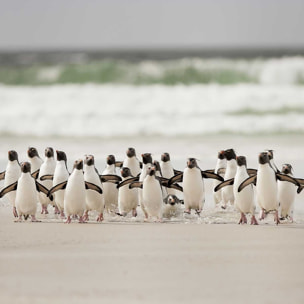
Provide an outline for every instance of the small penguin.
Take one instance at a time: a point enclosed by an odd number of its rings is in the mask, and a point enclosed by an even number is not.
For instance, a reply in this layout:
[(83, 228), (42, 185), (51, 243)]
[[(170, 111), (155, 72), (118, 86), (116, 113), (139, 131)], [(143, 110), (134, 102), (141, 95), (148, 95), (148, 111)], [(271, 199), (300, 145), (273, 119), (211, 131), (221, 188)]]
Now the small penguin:
[(246, 214), (251, 214), (251, 225), (258, 225), (255, 215), (254, 191), (252, 184), (247, 187), (240, 192), (237, 191), (241, 183), (249, 177), (247, 170), (247, 164), (245, 156), (237, 156), (236, 160), (237, 162), (237, 169), (235, 177), (221, 183), (214, 189), (215, 192), (226, 186), (233, 185), (233, 189), (235, 201), (235, 206), (239, 211), (241, 215), (240, 219), (239, 224), (246, 224), (247, 222)]
[[(227, 164), (227, 160), (225, 157), (225, 151), (223, 150), (218, 152), (218, 156), (214, 172), (218, 174), (224, 178)], [(213, 196), (214, 202), (216, 205), (220, 203), (222, 200), (222, 190), (221, 188), (218, 192), (213, 191)], [(213, 181), (213, 189), (221, 182), (215, 179)]]
[(197, 162), (195, 158), (189, 158), (187, 162), (187, 166), (182, 173), (177, 174), (169, 180), (169, 185), (172, 185), (174, 183), (183, 182), (183, 189), (185, 210), (184, 213), (190, 214), (193, 208), (197, 214), (200, 215), (205, 201), (205, 190), (203, 178), (214, 178), (220, 180), (218, 181), (223, 181), (223, 178), (217, 174), (207, 171), (203, 171), (198, 167)]
[(43, 161), (40, 157), (38, 152), (36, 148), (32, 147), (29, 147), (27, 151), (28, 157), (31, 164), (31, 174), (32, 174), (34, 178), (38, 178), (39, 172), (39, 170), (43, 162)]
[(79, 216), (79, 223), (84, 223), (83, 215), (86, 207), (86, 189), (91, 189), (101, 194), (102, 194), (102, 189), (98, 186), (84, 180), (83, 165), (83, 160), (79, 159), (74, 162), (74, 167), (71, 175), (70, 175), (68, 180), (53, 187), (48, 191), (48, 196), (60, 190), (65, 189), (64, 200), (64, 211), (67, 218), (66, 223), (71, 223), (71, 216)]
[[(22, 162), (21, 165), (21, 174), (18, 180), (12, 184), (4, 188), (0, 193), (0, 198), (6, 194), (12, 191), (16, 191), (16, 198), (15, 202), (17, 211), (19, 216), (19, 220), (17, 221), (22, 221), (22, 215), (26, 220), (30, 214), (32, 222), (37, 222), (36, 215), (37, 206), (38, 200), (38, 196), (37, 191), (41, 192), (45, 195), (48, 195), (48, 190), (36, 180), (32, 177), (31, 172), (31, 166), (29, 162)], [(52, 196), (49, 197), (52, 199)]]
[[(4, 172), (0, 173), (0, 179), (4, 179), (4, 187), (6, 187), (16, 182), (19, 178), (21, 174), (21, 170), (20, 165), (18, 159), (18, 155), (16, 151), (12, 150), (9, 150), (11, 151), (8, 151), (8, 161), (6, 169)], [(17, 210), (15, 204), (16, 196), (16, 192), (11, 192), (7, 194), (8, 198), (13, 207), (13, 215), (18, 218), (18, 216)]]
[[(113, 213), (117, 212), (118, 206), (118, 190), (115, 183), (105, 183), (103, 186), (103, 191), (105, 208), (108, 213)], [(116, 168), (117, 164), (114, 155), (108, 155), (106, 160), (107, 164), (105, 169), (102, 173), (102, 175), (117, 175), (116, 172)]]
[[(54, 174), (53, 176), (52, 174), (40, 176), (40, 180), (43, 181), (48, 179), (49, 180), (53, 180), (53, 182), (52, 187), (53, 187), (59, 184), (68, 180), (70, 174), (69, 173), (67, 166), (67, 159), (66, 154), (64, 151), (60, 151), (56, 150), (57, 159)], [(55, 201), (55, 202), (60, 213), (61, 218), (65, 218), (64, 211), (64, 197), (65, 189), (57, 191), (54, 195)]]
[[(289, 219), (293, 222), (293, 206), (296, 194), (296, 188), (294, 184), (284, 181), (282, 181), (278, 180), (278, 190), (279, 206), (280, 220)], [(293, 169), (291, 165), (289, 164), (284, 164), (281, 171), (282, 173), (290, 176), (293, 177), (292, 171)]]
[[(234, 150), (232, 149), (227, 149), (229, 150), (225, 150), (224, 154), (227, 161), (227, 163), (224, 178), (225, 181), (235, 177), (237, 167), (236, 160), (236, 155)], [(222, 209), (226, 209), (229, 202), (233, 206), (234, 202), (233, 186), (230, 185), (222, 189)]]
[(169, 218), (179, 216), (181, 213), (181, 206), (184, 202), (177, 197), (176, 195), (172, 194), (168, 194), (166, 198), (163, 199), (164, 204), (163, 207), (163, 218)]
[(140, 174), (141, 171), (140, 167), (140, 163), (137, 157), (136, 156), (136, 152), (134, 148), (133, 147), (129, 147), (126, 152), (126, 157), (123, 162), (123, 167), (129, 168), (131, 172), (132, 176), (134, 176), (134, 177)]
[(288, 175), (277, 173), (273, 167), (271, 166), (269, 156), (267, 152), (261, 152), (259, 155), (259, 163), (258, 167), (257, 174), (251, 176), (241, 183), (238, 189), (238, 192), (242, 191), (245, 187), (252, 183), (256, 184), (257, 201), (261, 209), (260, 220), (265, 219), (266, 215), (270, 212), (274, 212), (274, 220), (277, 225), (280, 223), (279, 219), (278, 210), (279, 206), (278, 191), (277, 179), (283, 181), (287, 181), (294, 184), (298, 187), (301, 187), (298, 181), (292, 177)]
[[(161, 155), (161, 159), (160, 166), (162, 174), (163, 177), (168, 179), (172, 178), (175, 174), (174, 169), (171, 162), (169, 153), (166, 152)], [(177, 191), (175, 189), (169, 188), (167, 190), (167, 194), (175, 195), (175, 196), (177, 195)]]
[(130, 182), (130, 178), (133, 181), (138, 180), (138, 177), (136, 177), (132, 176), (131, 171), (128, 167), (123, 167), (121, 170), (121, 175), (124, 181), (117, 186), (119, 188), (118, 197), (118, 203), (119, 215), (126, 216), (131, 210), (132, 212), (132, 216), (135, 217), (137, 216), (138, 196), (138, 190), (137, 188), (129, 189), (129, 185), (125, 184), (122, 183), (126, 181)]
[[(86, 208), (84, 218), (85, 222), (89, 219), (88, 212), (96, 210), (98, 213), (97, 222), (99, 222), (103, 221), (104, 203), (104, 199), (103, 194), (98, 193), (94, 190), (88, 189), (86, 192)], [(102, 189), (102, 185), (100, 177), (95, 167), (95, 163), (94, 156), (92, 155), (87, 155), (85, 159), (84, 172), (84, 179), (85, 181), (96, 185)]]
[[(54, 175), (55, 168), (56, 166), (56, 162), (54, 158), (54, 152), (53, 148), (49, 147), (48, 146), (45, 150), (45, 157), (44, 161), (40, 167), (38, 179), (39, 182), (43, 185), (49, 190), (53, 186), (53, 182), (50, 180), (41, 180), (41, 176), (48, 175)], [(39, 197), (40, 202), (42, 207), (41, 214), (48, 214), (48, 205), (52, 203), (51, 202), (48, 197), (47, 198), (44, 194), (40, 194)], [(55, 210), (55, 214), (59, 214), (60, 212), (54, 202)]]

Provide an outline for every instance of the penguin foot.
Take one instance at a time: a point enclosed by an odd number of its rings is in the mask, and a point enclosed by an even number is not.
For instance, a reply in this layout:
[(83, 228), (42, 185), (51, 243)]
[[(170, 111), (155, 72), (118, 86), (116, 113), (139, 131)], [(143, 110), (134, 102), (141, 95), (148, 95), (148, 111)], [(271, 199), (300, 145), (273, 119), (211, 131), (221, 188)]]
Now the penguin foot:
[(22, 222), (22, 215), (20, 215), (18, 219), (13, 222)]
[(16, 208), (14, 205), (13, 209), (13, 213), (14, 217), (18, 218), (16, 217), (18, 217), (18, 213)]
[(60, 217), (61, 219), (65, 219), (65, 215), (63, 211), (60, 212)]
[(132, 215), (133, 217), (137, 217), (137, 213), (136, 209), (133, 209), (132, 211)]
[(187, 214), (191, 214), (191, 210), (188, 209), (183, 211), (185, 212), (183, 213)]
[(80, 216), (79, 219), (79, 223), (86, 223), (84, 219), (84, 216)]
[(68, 216), (65, 222), (64, 223), (70, 224), (71, 222), (71, 216)]
[(42, 222), (38, 220), (37, 220), (35, 216), (36, 215), (31, 215), (31, 222)]
[(278, 212), (277, 210), (275, 211), (274, 220), (277, 226), (280, 222)]
[(266, 216), (265, 215), (265, 211), (263, 208), (260, 212), (260, 215), (259, 220), (264, 220)]
[(98, 222), (102, 222), (104, 220), (103, 215), (103, 213), (102, 213), (97, 217), (96, 221)]
[(86, 213), (82, 216), (82, 220), (85, 222), (86, 222), (90, 219), (89, 218), (88, 212), (84, 212)]
[(56, 205), (54, 207), (54, 214), (60, 214), (60, 211)]
[(251, 223), (249, 224), (254, 225), (259, 225), (254, 215), (252, 215), (251, 219)]
[(247, 219), (245, 214), (243, 213), (241, 213), (241, 217), (238, 224), (247, 224)]

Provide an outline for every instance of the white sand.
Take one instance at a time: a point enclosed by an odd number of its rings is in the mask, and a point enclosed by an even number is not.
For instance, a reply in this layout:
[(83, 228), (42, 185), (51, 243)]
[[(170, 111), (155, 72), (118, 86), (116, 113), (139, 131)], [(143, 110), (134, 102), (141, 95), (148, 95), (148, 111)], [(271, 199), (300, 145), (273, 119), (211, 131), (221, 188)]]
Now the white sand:
[[(206, 224), (207, 220), (199, 221), (179, 221), (170, 223), (114, 222), (107, 220), (100, 224), (91, 223), (85, 224), (73, 223), (69, 225), (56, 221), (43, 219), (43, 223), (13, 223), (11, 207), (1, 205), (0, 210), (0, 303), (265, 303), (304, 303), (304, 229), (303, 214), (296, 213), (297, 223), (275, 226), (271, 220), (258, 226), (232, 224), (236, 218), (232, 218), (225, 224)], [(134, 146), (139, 153), (150, 152), (158, 155), (166, 151), (174, 155), (179, 169), (183, 168), (187, 157), (196, 156), (201, 159), (202, 169), (209, 169), (214, 165), (217, 151), (226, 148), (235, 147), (238, 153), (248, 156), (251, 168), (256, 165), (257, 153), (266, 148), (274, 148), (277, 165), (291, 161), (298, 177), (304, 177), (303, 138), (299, 137), (258, 138), (229, 137), (172, 140), (164, 139), (137, 140), (133, 142), (129, 140), (101, 141), (94, 139), (84, 141), (77, 139), (64, 140), (52, 139), (9, 139), (2, 141), (2, 151), (16, 149), (23, 158), (28, 145), (36, 146), (42, 153), (45, 146), (52, 146), (56, 149), (62, 149), (67, 152), (70, 162), (86, 153), (98, 155), (100, 167), (104, 164), (105, 155), (113, 153), (122, 158), (127, 147)], [(296, 200), (296, 210), (303, 210), (303, 192)], [(210, 189), (211, 183), (207, 182), (207, 207), (212, 208)], [(3, 151), (1, 158), (2, 168), (8, 155)]]

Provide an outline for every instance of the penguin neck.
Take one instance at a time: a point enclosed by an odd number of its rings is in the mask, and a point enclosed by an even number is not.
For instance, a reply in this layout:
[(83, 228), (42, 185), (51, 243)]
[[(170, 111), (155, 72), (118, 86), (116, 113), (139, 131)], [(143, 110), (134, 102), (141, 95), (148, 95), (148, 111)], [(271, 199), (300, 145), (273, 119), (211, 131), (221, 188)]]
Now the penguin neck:
[(20, 166), (19, 162), (17, 161), (19, 160), (16, 160), (12, 161), (8, 161), (7, 168), (18, 166)]
[(85, 164), (84, 167), (84, 171), (89, 173), (94, 172), (96, 172), (95, 167), (96, 166), (92, 165), (89, 166)]

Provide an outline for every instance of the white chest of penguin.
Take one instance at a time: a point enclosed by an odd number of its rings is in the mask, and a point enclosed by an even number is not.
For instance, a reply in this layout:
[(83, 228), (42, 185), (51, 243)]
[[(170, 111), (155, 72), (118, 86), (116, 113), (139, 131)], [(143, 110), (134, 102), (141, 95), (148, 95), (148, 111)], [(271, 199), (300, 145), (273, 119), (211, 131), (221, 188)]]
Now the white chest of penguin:
[(191, 197), (196, 198), (200, 197), (203, 198), (204, 194), (204, 184), (201, 173), (200, 169), (196, 168), (187, 168), (184, 170), (183, 179), (183, 183), (184, 195), (186, 196), (190, 195)]
[(146, 207), (150, 216), (158, 216), (161, 211), (162, 206), (163, 202), (161, 187), (159, 181), (153, 176), (147, 175), (144, 180), (143, 183), (143, 200)]

